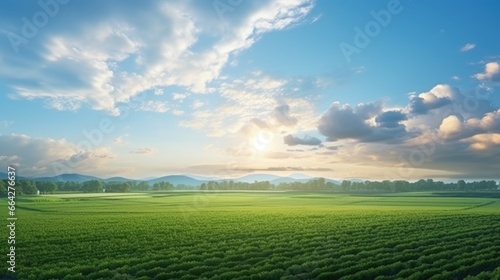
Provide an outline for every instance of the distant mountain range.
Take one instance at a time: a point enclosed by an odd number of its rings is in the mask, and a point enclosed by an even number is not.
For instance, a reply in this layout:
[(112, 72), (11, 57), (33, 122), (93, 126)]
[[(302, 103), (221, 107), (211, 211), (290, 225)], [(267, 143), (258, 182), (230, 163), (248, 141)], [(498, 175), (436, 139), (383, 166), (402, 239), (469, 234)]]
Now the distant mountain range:
[[(301, 174), (292, 174), (288, 176), (281, 176), (269, 174), (252, 174), (236, 178), (228, 179), (190, 175), (171, 175), (160, 177), (149, 178), (144, 180), (129, 179), (124, 177), (101, 178), (92, 176), (74, 173), (70, 174), (62, 174), (50, 177), (19, 177), (16, 179), (28, 179), (36, 181), (53, 181), (51, 182), (66, 181), (83, 182), (91, 180), (101, 180), (105, 182), (145, 181), (152, 185), (159, 182), (169, 182), (175, 185), (183, 184), (189, 186), (197, 186), (210, 181), (227, 181), (231, 180), (237, 182), (242, 182), (251, 183), (255, 182), (268, 181), (273, 184), (299, 182), (307, 182), (316, 178)], [(7, 179), (7, 173), (0, 172), (0, 179)], [(327, 182), (340, 183), (338, 180), (325, 179)]]

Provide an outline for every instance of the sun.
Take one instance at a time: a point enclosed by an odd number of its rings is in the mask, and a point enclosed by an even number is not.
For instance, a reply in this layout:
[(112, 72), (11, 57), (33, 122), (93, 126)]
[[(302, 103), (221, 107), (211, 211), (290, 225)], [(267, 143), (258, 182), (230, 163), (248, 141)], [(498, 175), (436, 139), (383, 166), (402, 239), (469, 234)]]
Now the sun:
[(264, 151), (266, 150), (268, 145), (266, 144), (268, 143), (262, 143), (258, 141), (254, 141), (254, 145), (253, 143), (254, 148), (258, 151)]
[(253, 139), (253, 147), (258, 151), (265, 151), (268, 147), (271, 142), (273, 137), (272, 133), (267, 132), (265, 131), (260, 131)]

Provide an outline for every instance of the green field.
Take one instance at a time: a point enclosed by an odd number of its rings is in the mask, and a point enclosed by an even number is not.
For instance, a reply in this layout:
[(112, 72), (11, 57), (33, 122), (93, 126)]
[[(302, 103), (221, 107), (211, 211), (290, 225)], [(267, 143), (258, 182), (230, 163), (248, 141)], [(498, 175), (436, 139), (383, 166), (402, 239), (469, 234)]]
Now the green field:
[[(16, 269), (18, 279), (466, 279), (500, 279), (500, 200), (495, 198), (461, 197), (443, 197), (428, 193), (373, 195), (325, 194), (284, 192), (151, 192), (147, 193), (109, 194), (67, 194), (18, 197), (16, 203)], [(1, 233), (5, 240), (9, 233), (4, 225)], [(5, 209), (4, 222), (7, 214), (7, 204), (4, 198), (1, 205)]]

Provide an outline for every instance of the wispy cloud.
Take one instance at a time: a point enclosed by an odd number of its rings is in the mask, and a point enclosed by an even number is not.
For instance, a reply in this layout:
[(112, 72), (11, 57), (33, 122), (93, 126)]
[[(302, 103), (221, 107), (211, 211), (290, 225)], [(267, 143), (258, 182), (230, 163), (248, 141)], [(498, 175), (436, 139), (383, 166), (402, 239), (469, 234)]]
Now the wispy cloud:
[(129, 138), (129, 134), (125, 134), (120, 136), (119, 136), (115, 138), (113, 142), (118, 145), (123, 144), (126, 142), (127, 142), (128, 136)]
[(161, 113), (165, 113), (166, 112), (170, 109), (167, 102), (157, 101), (144, 101), (138, 106), (137, 110), (142, 111), (149, 111)]
[[(205, 93), (214, 91), (206, 85), (217, 79), (228, 62), (230, 55), (234, 56), (239, 51), (250, 47), (265, 33), (286, 28), (300, 23), (313, 7), (314, 2), (310, 0), (287, 1), (270, 0), (260, 5), (251, 5), (238, 11), (238, 16), (227, 16), (222, 21), (212, 9), (199, 8), (197, 4), (182, 1), (150, 2), (140, 6), (147, 16), (132, 16), (138, 8), (138, 4), (111, 0), (104, 6), (99, 5), (100, 12), (94, 14), (90, 17), (81, 15), (81, 2), (65, 6), (65, 15), (73, 20), (67, 25), (49, 25), (37, 35), (37, 40), (30, 41), (30, 55), (13, 60), (1, 60), (7, 71), (0, 71), (0, 75), (17, 97), (31, 100), (38, 99), (44, 100), (49, 108), (60, 110), (77, 110), (83, 106), (87, 106), (94, 110), (101, 110), (113, 115), (121, 115), (116, 104), (129, 102), (132, 98), (149, 90), (156, 96), (162, 96), (165, 87), (174, 87), (194, 93)], [(0, 46), (0, 53), (12, 51), (7, 43)], [(201, 39), (206, 35), (213, 37), (213, 41), (206, 42)], [(150, 110), (152, 104), (147, 104), (144, 110)], [(155, 111), (165, 111), (155, 106)], [(35, 84), (29, 81), (45, 81)], [(174, 100), (182, 96), (176, 95)]]
[(130, 152), (130, 153), (141, 154), (151, 154), (156, 150), (150, 147), (141, 147), (143, 148), (138, 148)]
[(321, 140), (315, 137), (307, 136), (307, 135), (302, 138), (294, 136), (290, 134), (284, 137), (284, 143), (290, 146), (300, 145), (304, 145), (315, 146), (319, 145), (323, 142)]
[(476, 47), (476, 45), (472, 43), (467, 43), (467, 44), (463, 46), (460, 50), (462, 52), (466, 52), (472, 50)]
[(251, 76), (221, 83), (219, 87), (220, 100), (216, 101), (218, 105), (217, 110), (213, 110), (210, 104), (193, 112), (190, 120), (181, 121), (181, 126), (190, 127), (205, 132), (208, 136), (219, 137), (240, 134), (247, 138), (264, 127), (270, 129), (273, 133), (301, 128), (305, 130), (314, 129), (315, 117), (312, 102), (305, 97), (295, 97), (294, 92), (286, 91), (289, 81), (257, 73)]
[(10, 120), (0, 120), (0, 128), (6, 128), (12, 125), (14, 122)]
[(172, 99), (175, 100), (182, 100), (186, 98), (187, 96), (187, 94), (179, 93), (175, 93), (172, 95)]
[(357, 67), (352, 70), (357, 74), (361, 74), (361, 73), (365, 72), (366, 68), (366, 66), (359, 66), (361, 67)]

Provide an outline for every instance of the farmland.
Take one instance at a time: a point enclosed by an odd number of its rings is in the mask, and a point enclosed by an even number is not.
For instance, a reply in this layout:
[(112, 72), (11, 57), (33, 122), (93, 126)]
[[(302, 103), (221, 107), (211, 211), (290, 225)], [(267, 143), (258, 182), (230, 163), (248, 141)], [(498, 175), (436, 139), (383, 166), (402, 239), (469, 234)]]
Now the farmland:
[[(23, 196), (17, 198), (16, 250), (18, 279), (465, 279), (492, 279), (500, 277), (500, 204), (499, 198), (436, 195), (431, 193), (419, 193), (364, 195), (288, 192), (152, 192), (117, 194), (59, 194), (40, 196)], [(6, 227), (2, 227), (2, 236), (8, 236)], [(2, 207), (6, 209), (7, 202), (2, 199)]]

